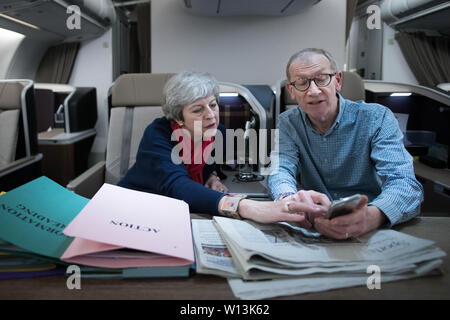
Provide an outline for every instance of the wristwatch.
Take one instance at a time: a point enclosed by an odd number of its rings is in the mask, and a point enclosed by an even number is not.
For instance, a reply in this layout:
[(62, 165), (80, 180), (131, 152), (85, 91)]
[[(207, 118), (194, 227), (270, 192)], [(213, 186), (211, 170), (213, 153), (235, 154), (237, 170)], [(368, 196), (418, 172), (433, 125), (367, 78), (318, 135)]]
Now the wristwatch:
[(241, 220), (242, 218), (239, 213), (238, 209), (240, 201), (241, 201), (247, 197), (246, 195), (228, 195), (224, 197), (225, 199), (220, 209), (222, 210), (222, 215), (228, 217)]

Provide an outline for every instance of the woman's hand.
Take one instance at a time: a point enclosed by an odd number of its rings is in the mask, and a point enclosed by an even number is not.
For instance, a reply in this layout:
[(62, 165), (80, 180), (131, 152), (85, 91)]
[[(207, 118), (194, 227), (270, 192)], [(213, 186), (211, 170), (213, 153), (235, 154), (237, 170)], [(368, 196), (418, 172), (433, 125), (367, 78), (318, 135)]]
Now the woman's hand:
[(205, 188), (206, 187), (219, 192), (226, 193), (228, 192), (228, 188), (222, 183), (220, 179), (216, 174), (212, 173), (208, 179), (205, 184)]
[(304, 228), (311, 228), (316, 218), (324, 217), (324, 216), (328, 209), (331, 205), (331, 202), (325, 194), (321, 193), (311, 190), (301, 190), (296, 193), (286, 197), (281, 201), (288, 201), (291, 203), (295, 202), (308, 204), (312, 206), (317, 206), (322, 207), (323, 210), (312, 212), (306, 213), (301, 211), (296, 213), (304, 214), (307, 220), (304, 224)]
[(285, 200), (273, 202), (257, 201), (245, 199), (239, 203), (239, 213), (242, 218), (249, 219), (260, 223), (289, 222), (296, 222), (300, 227), (309, 228), (311, 225), (307, 218), (307, 215), (320, 215), (326, 212), (326, 209), (322, 206), (320, 206), (303, 202)]

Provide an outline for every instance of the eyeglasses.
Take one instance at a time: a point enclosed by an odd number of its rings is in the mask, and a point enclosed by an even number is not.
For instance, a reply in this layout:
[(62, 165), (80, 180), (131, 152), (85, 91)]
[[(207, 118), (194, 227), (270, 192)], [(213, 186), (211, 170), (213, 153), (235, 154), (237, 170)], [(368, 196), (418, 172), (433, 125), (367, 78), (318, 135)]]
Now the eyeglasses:
[(325, 87), (329, 85), (333, 76), (334, 76), (338, 73), (334, 72), (336, 73), (326, 74), (321, 74), (315, 77), (316, 78), (307, 79), (309, 78), (303, 79), (298, 79), (294, 81), (289, 83), (291, 85), (296, 89), (299, 91), (307, 91), (310, 86), (311, 82), (313, 80), (317, 87)]

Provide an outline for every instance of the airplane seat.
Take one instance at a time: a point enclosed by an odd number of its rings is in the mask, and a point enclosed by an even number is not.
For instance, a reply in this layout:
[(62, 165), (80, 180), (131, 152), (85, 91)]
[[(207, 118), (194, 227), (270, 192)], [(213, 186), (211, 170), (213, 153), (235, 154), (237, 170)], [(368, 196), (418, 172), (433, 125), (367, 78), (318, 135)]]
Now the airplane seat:
[(19, 117), (21, 113), (21, 98), (20, 98), (23, 87), (20, 83), (13, 83), (0, 83), (0, 134), (0, 168), (1, 168), (9, 164), (15, 160), (17, 143), (19, 131)]
[(163, 88), (166, 82), (174, 74), (125, 74), (118, 77), (109, 90), (110, 100), (109, 111), (110, 115), (107, 145), (106, 150), (106, 161), (99, 162), (67, 185), (68, 189), (73, 191), (80, 195), (90, 198), (96, 193), (103, 183), (117, 184), (131, 166), (135, 163), (137, 150), (141, 139), (146, 127), (155, 119), (163, 116), (162, 106), (163, 102)]
[(155, 119), (164, 116), (162, 109), (163, 101), (163, 89), (166, 82), (174, 74), (126, 74), (117, 79), (111, 90), (111, 111), (107, 146), (106, 161), (106, 171), (105, 182), (115, 184), (124, 176), (127, 171), (136, 161), (136, 155), (140, 141), (147, 126)]
[(220, 111), (219, 118), (219, 122), (224, 125), (228, 129), (232, 129), (245, 128), (245, 124), (247, 120), (249, 120), (252, 114), (250, 106), (246, 100), (242, 98), (234, 99), (239, 101), (232, 104), (225, 102), (226, 98), (221, 98), (219, 102)]
[(437, 84), (436, 87), (440, 89), (445, 91), (450, 92), (450, 83), (439, 83), (441, 84)]
[(40, 167), (42, 155), (37, 152), (37, 139), (36, 120), (34, 106), (33, 81), (29, 80), (0, 80), (0, 191), (8, 191), (39, 176), (41, 172)]
[(37, 117), (37, 129), (38, 133), (46, 131), (53, 126), (54, 117), (55, 109), (55, 98), (52, 90), (48, 89), (41, 89), (35, 88), (35, 102)]
[(284, 84), (283, 91), (282, 89), (283, 93), (285, 110), (289, 110), (290, 109), (298, 106), (298, 104), (296, 100), (291, 98), (291, 97)]
[(356, 73), (347, 71), (343, 71), (342, 87), (340, 92), (343, 97), (350, 100), (356, 101), (361, 100), (365, 100), (365, 89), (363, 79)]

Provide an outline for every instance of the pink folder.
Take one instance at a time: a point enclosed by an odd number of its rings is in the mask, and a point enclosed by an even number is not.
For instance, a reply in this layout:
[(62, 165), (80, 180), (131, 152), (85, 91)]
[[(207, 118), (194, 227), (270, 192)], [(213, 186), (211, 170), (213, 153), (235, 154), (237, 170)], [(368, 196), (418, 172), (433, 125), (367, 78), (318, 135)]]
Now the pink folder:
[(76, 263), (100, 267), (119, 268), (162, 266), (179, 266), (193, 264), (194, 258), (189, 208), (187, 204), (183, 201), (163, 196), (128, 189), (105, 183), (95, 195), (75, 218), (64, 230), (64, 234), (75, 238), (61, 258), (65, 262)]

